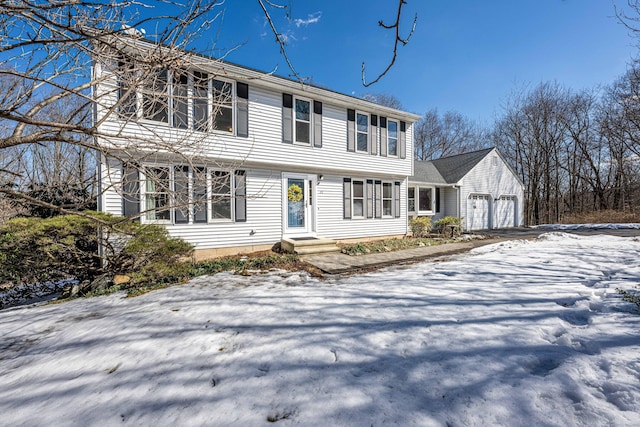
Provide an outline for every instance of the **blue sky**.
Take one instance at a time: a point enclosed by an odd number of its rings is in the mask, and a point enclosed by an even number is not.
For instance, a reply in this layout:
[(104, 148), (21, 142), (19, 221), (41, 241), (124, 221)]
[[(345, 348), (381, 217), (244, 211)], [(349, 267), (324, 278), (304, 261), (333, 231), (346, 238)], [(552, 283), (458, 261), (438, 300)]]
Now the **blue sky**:
[[(637, 52), (637, 43), (614, 17), (612, 0), (409, 0), (405, 8), (403, 34), (408, 33), (414, 14), (418, 14), (417, 28), (409, 45), (401, 48), (396, 65), (382, 81), (368, 89), (361, 85), (361, 62), (366, 61), (368, 78), (373, 79), (391, 57), (393, 37), (377, 26), (377, 21), (393, 22), (397, 8), (396, 0), (337, 1), (292, 0), (292, 20), (286, 20), (281, 12), (272, 10), (275, 22), (288, 39), (288, 53), (299, 74), (312, 78), (313, 83), (344, 93), (358, 95), (369, 92), (384, 92), (396, 95), (406, 110), (420, 114), (436, 106), (441, 112), (454, 109), (479, 122), (491, 123), (509, 94), (517, 88), (554, 80), (567, 87), (582, 89), (610, 83), (625, 71), (626, 65)], [(231, 62), (267, 71), (277, 68), (277, 74), (288, 75), (289, 71), (256, 1), (228, 1), (216, 48), (224, 49), (243, 44), (225, 58)], [(211, 42), (212, 29), (200, 43)], [(620, 5), (627, 0), (614, 0)]]

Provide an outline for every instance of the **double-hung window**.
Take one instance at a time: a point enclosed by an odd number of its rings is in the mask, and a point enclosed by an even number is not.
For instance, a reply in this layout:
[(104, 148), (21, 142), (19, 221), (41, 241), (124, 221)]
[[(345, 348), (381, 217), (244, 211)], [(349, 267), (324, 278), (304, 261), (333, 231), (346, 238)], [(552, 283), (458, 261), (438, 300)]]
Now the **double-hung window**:
[(169, 107), (168, 102), (169, 98), (168, 89), (168, 71), (165, 69), (154, 69), (149, 72), (145, 79), (142, 100), (142, 111), (144, 119), (168, 123), (169, 114), (168, 111)]
[(387, 122), (388, 126), (387, 145), (387, 151), (389, 156), (398, 156), (398, 121), (388, 120)]
[(212, 106), (213, 126), (214, 130), (224, 132), (233, 133), (233, 84), (230, 82), (217, 79), (212, 79), (212, 95), (213, 101)]
[(188, 108), (189, 89), (188, 76), (186, 72), (179, 72), (172, 75), (172, 79), (173, 89), (172, 94), (173, 116), (173, 126), (182, 129), (187, 129), (189, 125)]
[(353, 210), (352, 210), (354, 218), (360, 218), (364, 217), (364, 208), (365, 204), (364, 191), (364, 181), (360, 180), (352, 180), (352, 198)]
[(369, 116), (361, 113), (356, 113), (356, 133), (357, 137), (356, 146), (356, 150), (362, 152), (368, 152), (369, 126)]
[(208, 131), (209, 127), (208, 119), (209, 117), (209, 82), (208, 75), (205, 73), (195, 71), (193, 74), (193, 104), (192, 108), (193, 122), (193, 129), (203, 132)]
[(383, 216), (388, 217), (393, 216), (393, 184), (389, 182), (382, 182), (382, 212)]
[(145, 169), (145, 203), (146, 219), (152, 221), (171, 221), (170, 202), (170, 171), (169, 167), (149, 167)]
[(215, 220), (218, 219), (232, 219), (232, 192), (231, 173), (227, 171), (212, 171), (211, 176), (211, 218)]
[(408, 190), (408, 202), (407, 200), (408, 206), (408, 212), (415, 212), (415, 187), (409, 187)]
[(310, 101), (301, 99), (295, 99), (295, 142), (309, 144), (310, 140), (311, 115), (310, 114)]
[(135, 65), (132, 61), (124, 60), (118, 62), (118, 98), (119, 102), (118, 111), (121, 117), (125, 119), (132, 119), (136, 118), (137, 112), (137, 96), (135, 86), (135, 77), (136, 79)]

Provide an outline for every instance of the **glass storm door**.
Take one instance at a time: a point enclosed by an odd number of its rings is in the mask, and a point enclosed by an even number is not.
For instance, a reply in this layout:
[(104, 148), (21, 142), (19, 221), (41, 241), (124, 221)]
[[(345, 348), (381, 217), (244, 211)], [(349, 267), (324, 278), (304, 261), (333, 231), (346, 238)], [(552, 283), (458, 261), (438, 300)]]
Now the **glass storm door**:
[(283, 177), (284, 191), (284, 216), (285, 234), (290, 235), (309, 235), (313, 230), (314, 211), (313, 210), (313, 190), (315, 179), (315, 175), (286, 175)]

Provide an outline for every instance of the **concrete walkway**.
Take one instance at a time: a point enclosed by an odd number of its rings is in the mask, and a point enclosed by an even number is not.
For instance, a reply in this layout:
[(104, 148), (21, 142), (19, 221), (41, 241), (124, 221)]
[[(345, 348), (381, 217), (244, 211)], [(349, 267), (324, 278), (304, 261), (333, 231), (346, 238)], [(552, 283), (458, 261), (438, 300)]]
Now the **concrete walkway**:
[(502, 241), (509, 240), (504, 238), (489, 238), (491, 239), (476, 240), (454, 243), (450, 243), (434, 246), (427, 246), (410, 249), (356, 256), (352, 256), (340, 253), (313, 255), (307, 256), (302, 259), (326, 273), (331, 274), (336, 274), (352, 272), (372, 268), (376, 268), (408, 262), (413, 262), (426, 259), (456, 254), (468, 251), (474, 248)]

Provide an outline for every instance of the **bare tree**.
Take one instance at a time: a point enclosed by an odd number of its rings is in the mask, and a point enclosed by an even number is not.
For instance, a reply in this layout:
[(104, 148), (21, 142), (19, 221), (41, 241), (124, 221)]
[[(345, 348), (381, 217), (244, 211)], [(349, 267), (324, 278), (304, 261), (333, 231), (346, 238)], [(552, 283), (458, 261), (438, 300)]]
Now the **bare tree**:
[(361, 96), (362, 99), (384, 106), (400, 110), (403, 108), (401, 102), (395, 95), (387, 93), (367, 93)]
[(427, 111), (421, 120), (415, 124), (415, 148), (414, 157), (418, 160), (430, 160), (476, 150), (487, 147), (486, 139), (481, 128), (460, 113), (453, 111), (447, 111), (441, 116), (437, 109), (433, 108)]
[[(127, 123), (145, 118), (154, 121), (171, 121), (180, 127), (179, 122), (185, 120), (186, 93), (181, 92), (185, 81), (197, 92), (199, 79), (203, 77), (198, 56), (191, 53), (194, 40), (201, 38), (220, 17), (224, 7), (228, 7), (223, 0), (170, 1), (156, 0), (114, 2), (103, 0), (66, 0), (50, 3), (11, 0), (0, 3), (0, 196), (8, 196), (63, 213), (79, 212), (85, 205), (61, 205), (30, 196), (26, 191), (31, 184), (53, 185), (57, 182), (69, 182), (68, 174), (93, 197), (97, 195), (97, 186), (91, 180), (96, 158), (114, 157), (127, 167), (141, 171), (143, 161), (171, 154), (187, 165), (193, 166), (204, 154), (204, 144), (197, 127), (216, 126), (211, 117), (202, 116), (193, 123), (184, 123), (182, 137), (168, 141), (149, 125), (143, 135), (127, 135)], [(272, 1), (258, 0), (256, 4), (261, 8), (295, 77), (300, 78), (287, 54), (284, 40), (273, 23), (268, 9), (290, 13), (286, 6)], [(221, 87), (214, 90), (215, 115), (224, 116), (229, 88)], [(114, 115), (123, 125), (119, 128), (102, 126)], [(165, 181), (159, 176), (157, 187), (169, 193), (175, 189), (162, 188)], [(143, 34), (136, 28), (157, 29), (154, 33)], [(398, 0), (398, 20), (405, 1)], [(167, 94), (168, 87), (176, 88), (174, 93)], [(147, 170), (147, 180), (155, 175)], [(116, 140), (123, 149), (115, 150)], [(125, 193), (125, 185), (117, 189)], [(169, 117), (169, 111), (177, 112)]]

